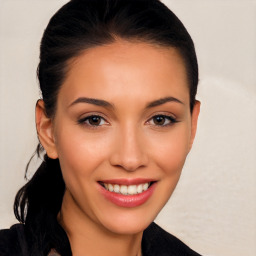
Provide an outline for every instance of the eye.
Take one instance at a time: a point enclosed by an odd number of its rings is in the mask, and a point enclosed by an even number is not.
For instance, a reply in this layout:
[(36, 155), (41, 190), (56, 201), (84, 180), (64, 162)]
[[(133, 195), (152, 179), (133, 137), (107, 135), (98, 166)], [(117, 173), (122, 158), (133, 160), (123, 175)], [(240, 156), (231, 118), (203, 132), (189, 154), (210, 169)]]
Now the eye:
[(165, 115), (156, 115), (152, 117), (148, 122), (150, 125), (163, 126), (167, 126), (177, 122), (177, 121), (174, 117)]
[(79, 120), (78, 121), (79, 124), (85, 124), (89, 126), (101, 126), (107, 124), (107, 121), (102, 117), (98, 115), (90, 115), (92, 116), (88, 116)]

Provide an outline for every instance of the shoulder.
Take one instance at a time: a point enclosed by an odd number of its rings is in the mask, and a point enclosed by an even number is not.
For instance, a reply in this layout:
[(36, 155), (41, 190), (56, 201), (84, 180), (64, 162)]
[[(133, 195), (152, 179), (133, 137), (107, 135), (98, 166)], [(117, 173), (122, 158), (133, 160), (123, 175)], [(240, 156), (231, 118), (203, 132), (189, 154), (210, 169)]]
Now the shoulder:
[(21, 224), (14, 224), (10, 229), (6, 229), (0, 230), (0, 255), (3, 256), (16, 256), (27, 255), (27, 247), (24, 232), (24, 226)]
[(186, 245), (184, 243), (174, 236), (170, 234), (154, 223), (153, 223), (144, 231), (143, 236), (142, 244), (143, 256), (171, 256), (169, 255), (176, 256), (200, 256), (199, 254), (195, 252)]

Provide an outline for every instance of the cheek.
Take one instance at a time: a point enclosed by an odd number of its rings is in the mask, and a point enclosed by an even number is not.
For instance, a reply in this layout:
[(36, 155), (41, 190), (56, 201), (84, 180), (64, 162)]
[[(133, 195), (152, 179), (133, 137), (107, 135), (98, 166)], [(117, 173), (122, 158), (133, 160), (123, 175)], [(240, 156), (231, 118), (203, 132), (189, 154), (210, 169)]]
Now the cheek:
[(100, 136), (95, 136), (92, 134), (86, 134), (82, 128), (75, 128), (66, 126), (66, 129), (60, 129), (57, 134), (56, 142), (63, 178), (67, 189), (79, 206), (82, 206), (83, 210), (88, 213), (91, 212), (90, 205), (91, 200), (94, 196), (92, 188), (92, 184), (96, 184), (97, 175), (97, 171), (101, 165), (106, 159), (106, 148), (105, 146), (107, 142)]
[(180, 125), (179, 127), (170, 132), (167, 136), (163, 136), (162, 138), (158, 138), (157, 145), (158, 145), (155, 149), (153, 154), (154, 154), (155, 161), (160, 168), (164, 173), (166, 175), (171, 175), (169, 176), (177, 175), (179, 176), (183, 166), (186, 158), (189, 151), (189, 146), (190, 130), (188, 126), (184, 125)]
[(160, 180), (158, 190), (158, 195), (157, 199), (162, 198), (160, 209), (162, 209), (167, 202), (171, 196), (179, 180), (184, 163), (188, 154), (189, 146), (190, 131), (187, 126), (182, 126), (178, 128), (180, 129), (175, 130), (169, 134), (164, 139), (158, 141), (158, 146), (155, 150), (154, 158), (158, 168), (161, 170)]
[(107, 156), (107, 150), (106, 152), (108, 142), (106, 140), (107, 136), (98, 135), (85, 133), (83, 129), (78, 127), (66, 126), (66, 129), (59, 129), (57, 133), (56, 141), (56, 145), (57, 149), (63, 176), (66, 176), (70, 179), (77, 176), (77, 179), (83, 179), (83, 177), (88, 180), (97, 168), (102, 162), (106, 160)]

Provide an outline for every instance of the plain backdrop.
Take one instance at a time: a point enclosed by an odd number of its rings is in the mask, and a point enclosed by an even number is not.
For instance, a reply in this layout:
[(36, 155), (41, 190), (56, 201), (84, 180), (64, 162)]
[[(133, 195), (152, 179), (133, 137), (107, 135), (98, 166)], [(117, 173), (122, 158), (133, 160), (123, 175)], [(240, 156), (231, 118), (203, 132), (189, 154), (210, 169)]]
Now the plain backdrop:
[[(171, 199), (158, 217), (157, 222), (167, 230), (178, 237), (194, 249), (204, 255), (256, 256), (256, 1), (248, 0), (165, 0), (164, 2), (182, 21), (187, 28), (195, 42), (200, 68), (200, 79), (198, 97), (202, 103), (197, 136), (193, 149), (188, 158), (179, 184)], [(37, 144), (37, 139), (34, 122), (34, 106), (40, 95), (36, 78), (36, 68), (38, 63), (39, 45), (43, 31), (52, 15), (67, 0), (0, 0), (0, 166), (0, 228), (6, 228), (16, 222), (12, 212), (12, 208), (14, 197), (19, 187), (24, 184), (24, 169)]]

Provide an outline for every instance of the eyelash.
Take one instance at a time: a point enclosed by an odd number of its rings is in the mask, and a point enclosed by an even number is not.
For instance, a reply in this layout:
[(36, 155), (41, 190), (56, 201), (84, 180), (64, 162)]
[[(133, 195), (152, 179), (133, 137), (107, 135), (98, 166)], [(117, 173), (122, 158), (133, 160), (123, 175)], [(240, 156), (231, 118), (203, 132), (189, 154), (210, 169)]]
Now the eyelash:
[[(149, 123), (150, 125), (154, 125), (158, 127), (167, 127), (174, 124), (175, 123), (179, 122), (177, 119), (171, 116), (162, 114), (158, 114), (151, 117), (146, 123)], [(85, 117), (78, 120), (78, 124), (82, 124), (87, 126), (91, 128), (96, 128), (101, 126), (105, 124), (101, 124), (103, 120), (107, 125), (108, 123), (102, 116), (98, 115), (91, 115), (86, 117)], [(150, 121), (153, 121), (154, 123), (154, 119), (159, 118), (159, 117), (164, 119), (164, 123), (162, 124), (150, 124)], [(93, 120), (93, 118), (97, 118), (100, 119), (100, 123), (98, 124), (93, 124), (89, 122)], [(168, 122), (166, 125), (166, 121)]]
[[(157, 118), (159, 118), (159, 117), (164, 119), (164, 124), (155, 124), (155, 123), (151, 125), (154, 125), (158, 127), (167, 127), (173, 125), (173, 124), (178, 122), (177, 119), (172, 116), (161, 114), (157, 114), (159, 115), (155, 115), (149, 119), (150, 120), (146, 122), (149, 123), (151, 121), (155, 122), (153, 120)], [(166, 122), (166, 121), (168, 121), (167, 125)]]
[[(91, 128), (96, 128), (103, 125), (101, 123), (103, 121), (107, 123), (108, 125), (108, 123), (102, 116), (98, 115), (91, 115), (89, 116), (88, 116), (78, 120), (78, 124), (86, 125), (87, 126)], [(100, 123), (100, 124), (93, 124), (89, 123), (91, 119), (91, 122), (93, 118), (99, 118), (101, 120)]]

